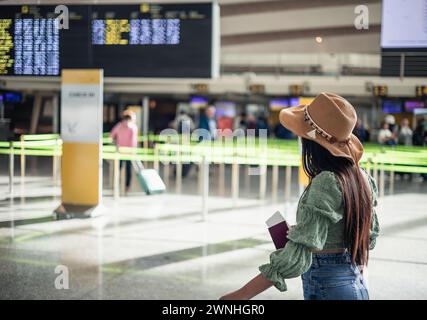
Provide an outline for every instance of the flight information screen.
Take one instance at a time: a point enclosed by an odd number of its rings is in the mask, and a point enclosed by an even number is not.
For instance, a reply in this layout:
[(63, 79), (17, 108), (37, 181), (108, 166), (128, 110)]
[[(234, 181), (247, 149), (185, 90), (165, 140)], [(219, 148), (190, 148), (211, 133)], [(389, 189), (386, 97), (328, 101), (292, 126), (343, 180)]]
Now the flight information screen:
[(384, 0), (382, 4), (383, 12), (382, 19), (381, 48), (427, 48), (427, 0)]
[(105, 76), (116, 77), (200, 78), (209, 78), (215, 76), (218, 71), (217, 55), (219, 43), (215, 37), (218, 18), (214, 5), (210, 3), (190, 4), (143, 4), (130, 5), (68, 5), (68, 29), (55, 12), (55, 6), (44, 5), (0, 6), (0, 75), (49, 76), (59, 75), (62, 68), (103, 68)]

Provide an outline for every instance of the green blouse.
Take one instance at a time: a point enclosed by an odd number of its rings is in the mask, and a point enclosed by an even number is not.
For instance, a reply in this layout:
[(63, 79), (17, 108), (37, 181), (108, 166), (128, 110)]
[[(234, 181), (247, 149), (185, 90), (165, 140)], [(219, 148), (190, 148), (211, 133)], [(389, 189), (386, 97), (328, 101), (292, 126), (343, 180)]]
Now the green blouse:
[[(268, 279), (274, 283), (275, 287), (282, 291), (286, 291), (286, 286), (285, 279), (297, 277), (306, 272), (312, 264), (312, 250), (318, 250), (339, 249), (344, 247), (343, 240), (344, 227), (343, 218), (344, 209), (341, 190), (339, 184), (333, 172), (323, 171), (314, 178), (298, 204), (296, 219), (297, 225), (290, 230), (288, 236), (289, 241), (284, 248), (273, 252), (270, 256), (270, 263), (259, 267), (260, 272)], [(379, 233), (379, 225), (375, 209), (372, 212), (370, 240), (370, 249), (374, 249), (376, 238)], [(377, 205), (377, 187), (373, 178), (368, 175), (372, 193), (373, 208)]]

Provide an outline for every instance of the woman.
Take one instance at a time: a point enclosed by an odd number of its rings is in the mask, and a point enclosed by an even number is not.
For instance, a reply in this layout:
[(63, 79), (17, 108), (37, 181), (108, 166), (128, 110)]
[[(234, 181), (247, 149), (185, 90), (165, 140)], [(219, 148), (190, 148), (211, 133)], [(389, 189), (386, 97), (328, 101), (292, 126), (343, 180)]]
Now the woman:
[[(134, 112), (129, 110), (125, 110), (122, 115), (122, 120), (117, 124), (113, 128), (110, 135), (117, 147), (137, 148), (137, 140), (138, 130), (137, 126), (135, 122), (136, 116)], [(120, 170), (125, 163), (125, 191), (127, 194), (130, 190), (131, 180), (132, 175), (131, 174), (131, 161), (127, 160), (120, 160)]]
[(374, 248), (379, 229), (377, 217), (373, 208), (376, 204), (376, 186), (374, 180), (358, 167), (363, 153), (363, 147), (359, 140), (352, 133), (357, 120), (356, 112), (351, 104), (343, 98), (334, 94), (321, 93), (311, 104), (282, 110), (280, 114), (280, 123), (302, 138), (303, 167), (310, 179), (310, 183), (300, 199), (297, 212), (297, 225), (291, 228), (288, 234), (288, 242), (285, 247), (272, 253), (269, 264), (262, 265), (259, 269), (261, 273), (240, 289), (221, 298), (224, 299), (250, 299), (273, 285), (282, 292), (287, 289), (285, 279), (302, 276), (304, 299), (355, 299), (364, 300), (368, 299), (368, 292), (362, 275), (363, 267), (368, 261), (368, 251)]

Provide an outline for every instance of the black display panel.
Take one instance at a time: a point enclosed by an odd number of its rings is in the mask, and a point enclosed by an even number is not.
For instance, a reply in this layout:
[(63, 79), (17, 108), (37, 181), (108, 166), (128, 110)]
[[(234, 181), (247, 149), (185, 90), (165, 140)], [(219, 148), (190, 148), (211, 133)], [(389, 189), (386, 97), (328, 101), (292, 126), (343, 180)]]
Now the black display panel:
[(68, 5), (69, 17), (69, 29), (58, 28), (58, 21), (54, 6), (47, 5), (9, 6), (0, 6), (0, 75), (31, 76), (52, 76), (59, 75), (62, 68), (102, 68), (106, 77), (211, 78), (216, 74), (214, 29), (216, 21), (214, 5), (210, 3), (190, 4), (145, 4), (126, 5)]

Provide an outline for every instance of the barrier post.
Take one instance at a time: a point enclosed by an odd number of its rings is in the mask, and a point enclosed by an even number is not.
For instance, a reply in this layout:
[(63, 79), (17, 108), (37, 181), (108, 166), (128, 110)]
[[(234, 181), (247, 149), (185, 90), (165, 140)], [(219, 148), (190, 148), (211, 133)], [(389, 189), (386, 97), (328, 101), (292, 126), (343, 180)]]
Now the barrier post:
[(116, 157), (114, 159), (114, 170), (113, 168), (114, 174), (114, 185), (113, 190), (114, 198), (115, 200), (119, 199), (120, 193), (120, 168), (119, 164), (118, 153), (116, 153)]
[(272, 201), (275, 202), (277, 201), (277, 193), (278, 185), (279, 169), (278, 165), (273, 165), (272, 170)]
[(9, 162), (9, 191), (11, 198), (13, 198), (14, 190), (14, 156), (13, 141), (10, 141), (10, 145)]
[(286, 166), (285, 173), (285, 201), (290, 201), (291, 195), (291, 183), (292, 167), (290, 166)]
[(260, 172), (260, 187), (259, 194), (260, 200), (264, 200), (265, 199), (266, 191), (267, 170), (267, 166), (264, 164), (263, 164), (259, 166)]
[(222, 196), (224, 195), (225, 185), (225, 165), (222, 161), (219, 165), (219, 183), (220, 195)]
[(114, 159), (109, 161), (108, 160), (109, 176), (109, 185), (110, 187), (113, 191), (114, 193)]
[(154, 147), (154, 160), (153, 167), (158, 173), (159, 171), (159, 151), (157, 145), (157, 143)]
[(202, 196), (203, 192), (203, 162), (201, 159), (198, 164), (199, 169), (198, 172), (198, 187), (197, 192), (201, 194)]
[(244, 185), (245, 183), (245, 188), (248, 190), (250, 190), (251, 179), (250, 170), (250, 165), (248, 164), (246, 165), (245, 166), (245, 172), (244, 174), (245, 178)]
[(390, 172), (390, 179), (389, 190), (389, 194), (393, 194), (394, 190), (394, 183), (395, 173), (392, 167), (392, 170)]
[(377, 163), (374, 159), (373, 162), (373, 177), (375, 181), (378, 181), (378, 174)]
[(202, 184), (202, 221), (206, 221), (207, 216), (208, 212), (208, 204), (209, 184), (209, 164), (206, 160), (206, 156), (204, 155), (203, 154), (201, 163), (202, 165), (201, 167), (203, 183)]
[(371, 159), (368, 159), (367, 162), (366, 166), (366, 170), (369, 176), (370, 174), (371, 176)]
[(163, 171), (164, 179), (166, 186), (169, 186), (169, 182), (170, 170), (169, 159), (168, 161), (164, 163), (163, 167)]
[(239, 195), (239, 167), (238, 163), (234, 162), (232, 164), (232, 192), (233, 206), (236, 206), (238, 197)]
[(21, 148), (20, 162), (21, 180), (23, 181), (25, 177), (26, 161), (24, 151), (25, 153), (24, 139), (24, 135), (22, 135), (20, 136)]
[(182, 179), (182, 163), (180, 157), (178, 157), (176, 163), (176, 191), (177, 193), (181, 193)]
[(380, 189), (379, 191), (380, 197), (383, 197), (385, 193), (385, 177), (384, 168), (381, 167), (380, 172), (380, 181), (379, 185)]

